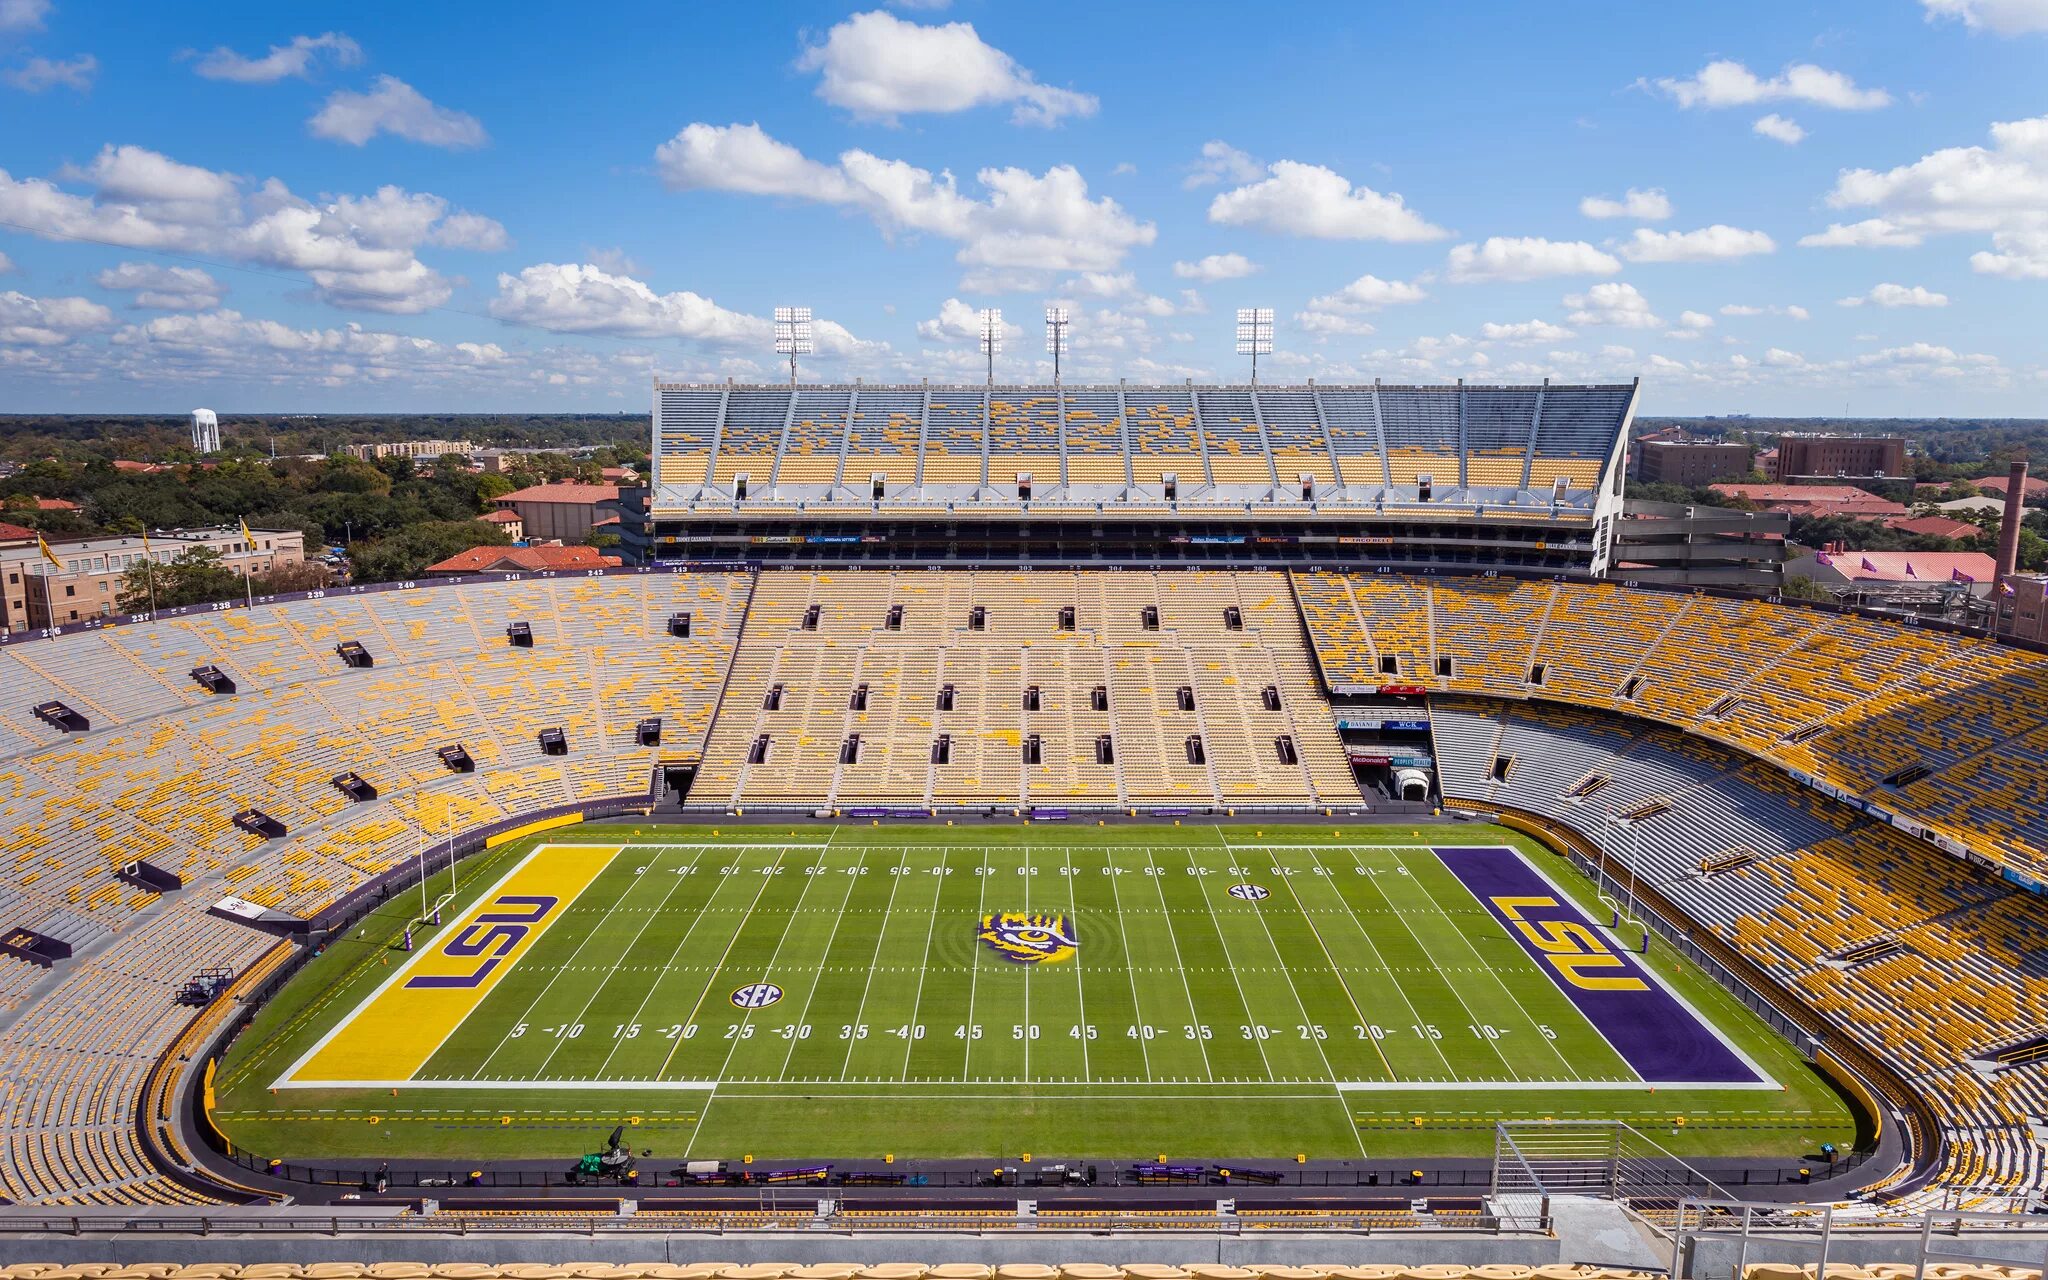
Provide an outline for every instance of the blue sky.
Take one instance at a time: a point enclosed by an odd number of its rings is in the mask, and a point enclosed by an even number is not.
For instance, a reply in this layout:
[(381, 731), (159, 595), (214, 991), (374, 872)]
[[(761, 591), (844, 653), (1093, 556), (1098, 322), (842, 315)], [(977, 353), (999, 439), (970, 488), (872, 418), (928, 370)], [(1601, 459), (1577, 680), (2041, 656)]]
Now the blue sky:
[(1231, 344), (1234, 308), (1270, 305), (1280, 318), (1265, 380), (1644, 379), (1646, 413), (2042, 415), (2048, 393), (2048, 0), (1856, 0), (1842, 3), (1196, 4), (596, 5), (159, 5), (0, 0), (0, 404), (17, 411), (645, 409), (651, 377), (778, 378), (767, 318), (777, 304), (811, 305), (820, 321), (810, 378), (979, 380), (975, 311), (999, 306), (1010, 329), (999, 378), (1047, 378), (1041, 308), (1062, 301), (1072, 313), (1070, 380), (1242, 379)]

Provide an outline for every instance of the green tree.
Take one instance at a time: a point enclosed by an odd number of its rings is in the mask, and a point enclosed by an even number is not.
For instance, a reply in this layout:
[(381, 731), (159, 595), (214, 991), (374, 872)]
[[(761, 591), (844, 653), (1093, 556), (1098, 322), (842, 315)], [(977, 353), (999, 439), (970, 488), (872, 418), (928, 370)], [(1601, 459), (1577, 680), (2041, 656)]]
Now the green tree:
[(1833, 602), (1833, 596), (1815, 580), (1808, 578), (1787, 576), (1782, 580), (1781, 595), (1788, 599), (1827, 602)]
[(402, 580), (418, 577), (428, 566), (479, 545), (508, 545), (510, 541), (497, 526), (474, 520), (420, 522), (372, 542), (351, 544), (349, 551), (355, 580), (364, 583)]
[(141, 612), (151, 608), (151, 600), (160, 609), (232, 599), (245, 593), (241, 576), (226, 566), (219, 553), (207, 547), (190, 547), (167, 564), (138, 563), (123, 574), (116, 606), (125, 612)]

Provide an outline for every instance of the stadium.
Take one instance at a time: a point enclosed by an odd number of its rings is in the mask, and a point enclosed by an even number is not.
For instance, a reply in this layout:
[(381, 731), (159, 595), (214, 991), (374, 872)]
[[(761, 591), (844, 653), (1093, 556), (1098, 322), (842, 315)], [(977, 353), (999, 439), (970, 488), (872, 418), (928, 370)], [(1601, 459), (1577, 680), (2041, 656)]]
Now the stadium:
[(355, 1257), (455, 1259), (466, 1233), (585, 1231), (578, 1257), (645, 1258), (645, 1232), (712, 1232), (740, 1262), (956, 1255), (888, 1232), (1075, 1232), (1052, 1253), (1083, 1266), (1186, 1262), (1188, 1232), (1298, 1239), (1289, 1260), (1565, 1263), (1592, 1255), (1566, 1201), (1597, 1203), (1703, 1259), (1811, 1258), (1885, 1259), (1941, 1217), (1967, 1255), (2002, 1259), (2048, 1177), (2048, 1001), (2041, 652), (1970, 632), (1728, 590), (1764, 553), (1724, 526), (1624, 508), (1618, 478), (1636, 387), (655, 386), (652, 477), (625, 526), (637, 562), (618, 569), (394, 583), (166, 612), (7, 638), (3, 680), (5, 1184), (9, 1233), (82, 1236), (81, 1261), (144, 1229), (143, 1257), (242, 1256), (179, 1233), (346, 1231)]

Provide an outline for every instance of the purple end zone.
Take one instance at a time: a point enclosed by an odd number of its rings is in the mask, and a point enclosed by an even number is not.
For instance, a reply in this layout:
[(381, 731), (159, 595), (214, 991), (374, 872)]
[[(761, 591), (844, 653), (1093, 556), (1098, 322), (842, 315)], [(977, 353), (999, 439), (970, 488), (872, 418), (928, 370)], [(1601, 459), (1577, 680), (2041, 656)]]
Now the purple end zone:
[(1690, 1010), (1649, 974), (1635, 955), (1615, 949), (1584, 915), (1513, 849), (1503, 847), (1437, 848), (1433, 852), (1551, 978), (1646, 1083), (1758, 1083), (1758, 1074)]

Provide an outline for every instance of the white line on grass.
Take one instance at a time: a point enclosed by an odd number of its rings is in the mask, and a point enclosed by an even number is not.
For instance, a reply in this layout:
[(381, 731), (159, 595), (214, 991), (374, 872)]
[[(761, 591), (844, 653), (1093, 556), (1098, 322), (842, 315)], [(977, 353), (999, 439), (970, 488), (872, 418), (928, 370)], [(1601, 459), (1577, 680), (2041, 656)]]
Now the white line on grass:
[[(1489, 978), (1508, 996), (1529, 1026), (1548, 1047), (1566, 1072), (1574, 1076), (1582, 1075), (1577, 1065), (1566, 1058), (1556, 1041), (1542, 1036), (1537, 1021), (1516, 994), (1500, 976), (1498, 968), (1487, 966), (1486, 970)], [(1440, 899), (1422, 878), (1413, 874), (1411, 869), (1410, 879), (1415, 880), (1437, 911), (1446, 921), (1448, 932), (1456, 936), (1475, 961), (1484, 966), (1484, 958), (1466, 933), (1457, 927)], [(1484, 905), (1477, 903), (1477, 895), (1472, 893), (1454, 873), (1450, 873), (1461, 889), (1472, 897), (1481, 910), (1485, 910)], [(1531, 969), (1536, 964), (1518, 945), (1516, 949)], [(1432, 860), (1449, 871), (1448, 867), (1431, 849), (1426, 851)], [(1409, 860), (1397, 854), (1397, 859), (1406, 867)], [(1493, 917), (1490, 911), (1486, 913), (1487, 920), (1492, 923)], [(1628, 1066), (1624, 1058), (1623, 1065)]]
[[(1419, 952), (1434, 965), (1439, 961), (1409, 923), (1406, 913), (1399, 907), (1379, 884), (1377, 875), (1364, 877), (1388, 908), (1389, 913), (1401, 923), (1403, 929), (1415, 943)], [(1456, 984), (1445, 978), (1444, 983), (1474, 1025), (1479, 1021)], [(1492, 1051), (1510, 1076), (1518, 1080), (1523, 1078), (1500, 1049), (1497, 1042), (1485, 1041), (1488, 1049)], [(1411, 881), (1415, 879), (1412, 872), (1406, 872), (1406, 878)], [(1437, 915), (1443, 916), (1441, 909), (1437, 908)], [(1355, 863), (1358, 857), (1353, 853)], [(1423, 895), (1428, 896), (1426, 888)], [(1396, 860), (1401, 861), (1397, 853)], [(1456, 928), (1447, 921), (1447, 925)]]
[[(742, 1011), (739, 1029), (735, 1031), (730, 1048), (715, 1078), (723, 1080), (727, 1074), (739, 1047), (746, 1040), (746, 1031), (757, 1008), (750, 1006)], [(776, 971), (781, 952), (791, 934), (796, 915), (793, 910), (784, 914), (784, 923), (769, 961), (762, 971), (763, 980)], [(800, 908), (815, 883), (826, 876), (819, 874), (811, 874), (806, 876), (795, 907)], [(773, 879), (772, 875), (763, 879)]]
[[(1147, 876), (1153, 882), (1161, 904), (1163, 922), (1174, 960), (1174, 968), (1178, 971), (1188, 1004), (1191, 1023), (1198, 1029), (1203, 1017), (1195, 1003), (1178, 946), (1171, 910), (1166, 901), (1163, 890), (1164, 875)], [(1214, 1080), (1214, 1071), (1207, 1054), (1205, 1044), (1198, 1036), (1196, 1042), (1203, 1064), (1205, 1077)], [(1155, 851), (1147, 847), (1145, 854), (1149, 867), (1158, 865), (1153, 855)], [(1186, 849), (1192, 867), (1192, 847)]]
[[(976, 1025), (975, 1008), (980, 962), (980, 949), (977, 945), (970, 953), (970, 1001), (965, 1022), (970, 1029), (966, 1039), (962, 1075), (963, 1080), (972, 1078), (971, 1063), (974, 1041), (971, 1030)], [(986, 890), (988, 881), (992, 878), (988, 859), (989, 849), (985, 847), (978, 850), (981, 859), (975, 924), (978, 929), (986, 914)]]
[[(712, 904), (726, 886), (739, 878), (720, 875), (717, 885), (693, 914), (689, 925), (678, 939), (668, 959), (648, 982), (641, 1001), (634, 1011), (631, 1022), (640, 1022), (660, 985), (663, 977), (676, 968), (676, 960), (681, 955), (700, 924), (711, 918)], [(598, 1079), (604, 1078), (610, 1063), (625, 1042), (617, 1040), (596, 1073)], [(707, 982), (716, 976), (717, 970), (714, 966), (707, 975)], [(676, 1037), (679, 1044), (682, 1032)], [(677, 876), (679, 882), (686, 877)]]
[[(1313, 918), (1306, 907), (1293, 883), (1294, 876), (1280, 876), (1280, 881), (1286, 889), (1315, 940), (1333, 977), (1339, 986), (1362, 1028), (1367, 1020), (1358, 1002)], [(1367, 1037), (1389, 1078), (1397, 1077), (1383, 1046), (1378, 1039)], [(1332, 878), (1317, 858), (1311, 860), (1321, 874), (1320, 879), (1327, 886)], [(1348, 906), (1339, 897), (1340, 904), (1346, 908), (1341, 914), (1351, 916)]]
[[(1121, 906), (1117, 869), (1114, 860), (1116, 850), (1112, 847), (1104, 850), (1109, 879), (1125, 955), (1125, 971), (1131, 987), (1133, 1002), (1133, 1014), (1140, 1024), (1148, 1024), (1138, 992), (1135, 976), (1135, 966), (1131, 964), (1130, 933), (1121, 923), (1125, 918)], [(1148, 1081), (1155, 1078), (1149, 1065), (1149, 1050), (1146, 1039), (1141, 1033), (1138, 1038)]]
[[(1392, 970), (1373, 938), (1343, 895), (1332, 882), (1331, 887), (1346, 908), (1344, 914), (1358, 930), (1379, 966), (1389, 974), (1389, 983), (1400, 996), (1413, 1019), (1413, 1026), (1419, 1027), (1424, 1021), (1414, 1004), (1405, 985), (1392, 977)], [(1431, 1046), (1445, 1068), (1447, 1078), (1455, 1080), (1458, 1076), (1456, 1069), (1452, 1067), (1440, 1041), (1432, 1040), (1418, 1032), (1418, 1036)], [(1355, 867), (1363, 870), (1363, 864), (1358, 861), (1354, 850), (1352, 854)], [(1325, 877), (1333, 882), (1337, 877)], [(1386, 902), (1385, 896), (1380, 894), (1382, 902)]]
[[(1225, 958), (1225, 966), (1231, 974), (1248, 1024), (1253, 1026), (1262, 1025), (1262, 1020), (1251, 1010), (1248, 997), (1238, 973), (1238, 968), (1215, 910), (1214, 900), (1207, 887), (1208, 878), (1197, 875), (1196, 880), (1202, 891), (1205, 906), (1209, 913), (1212, 930), (1216, 935)], [(1254, 1033), (1253, 1042), (1259, 1053), (1267, 1076), (1273, 1079), (1274, 1073), (1262, 1039)], [(1190, 849), (1187, 854), (1191, 866), (1195, 865)]]
[[(861, 878), (859, 872), (847, 873), (847, 893), (843, 896), (839, 912), (828, 935), (828, 939), (816, 965), (812, 967), (812, 982), (797, 1022), (798, 1027), (808, 1025), (810, 1012), (819, 986), (823, 984), (825, 960), (830, 954), (839, 929), (847, 914), (845, 908)], [(779, 1075), (787, 1078), (796, 1047), (802, 1042), (797, 1035), (792, 1034)], [(855, 867), (865, 868), (868, 851), (862, 851)]]
[[(875, 947), (872, 953), (861, 997), (850, 1025), (858, 1031), (864, 1020), (866, 1004), (873, 985), (874, 974), (878, 970), (880, 954), (897, 892), (903, 881), (910, 878), (909, 866), (902, 851), (892, 854), (891, 890), (884, 908), (881, 922), (875, 931)], [(845, 1079), (858, 1044), (858, 1038), (849, 1038), (840, 1078)], [(903, 867), (906, 874), (895, 874), (895, 867)]]
[[(717, 979), (760, 899), (774, 879), (774, 872), (763, 872), (761, 884), (706, 980), (688, 1017), (683, 1020), (684, 1027), (696, 1023), (704, 1002)], [(661, 1066), (655, 1074), (657, 1078), (665, 1074), (676, 1053), (685, 1042), (679, 1037), (672, 1045)], [(779, 867), (788, 850), (779, 848), (772, 867)]]
[[(671, 883), (658, 906), (647, 913), (630, 942), (616, 952), (611, 966), (607, 973), (593, 984), (574, 1019), (574, 1023), (581, 1023), (607, 984), (617, 973), (620, 960), (630, 953), (695, 868), (702, 857), (701, 849), (688, 865), (689, 871), (678, 870), (670, 876)], [(554, 1058), (569, 1041), (559, 1036), (554, 1045), (533, 1072), (536, 1077), (543, 1075)], [(616, 1035), (611, 1049), (604, 1060), (607, 1064), (625, 1037)], [(644, 879), (645, 869), (635, 873), (635, 882)], [(649, 870), (658, 863), (658, 858), (643, 865)], [(596, 1074), (599, 1079), (603, 1078), (602, 1066)], [(632, 1022), (638, 1022), (637, 1011)]]
[[(1084, 1064), (1084, 1079), (1093, 1080), (1089, 1056), (1087, 1032), (1088, 1022), (1085, 1003), (1085, 987), (1082, 968), (1087, 953), (1077, 947), (1073, 969), (1076, 979), (1078, 1014), (1083, 1031), (1081, 1042)], [(1062, 846), (1062, 856), (1069, 890), (1070, 912), (1069, 929), (1075, 938), (1079, 938), (1078, 904), (1074, 883), (1077, 878), (1071, 859), (1072, 846)]]
[(937, 910), (949, 872), (951, 848), (941, 850), (938, 866), (940, 871), (933, 877), (937, 887), (928, 917), (927, 937), (918, 972), (918, 983), (914, 997), (910, 1020), (906, 1027), (904, 1060), (900, 1080), (906, 1082), (916, 1039), (915, 1030), (920, 1024), (922, 993), (930, 965), (931, 946), (934, 939)]

